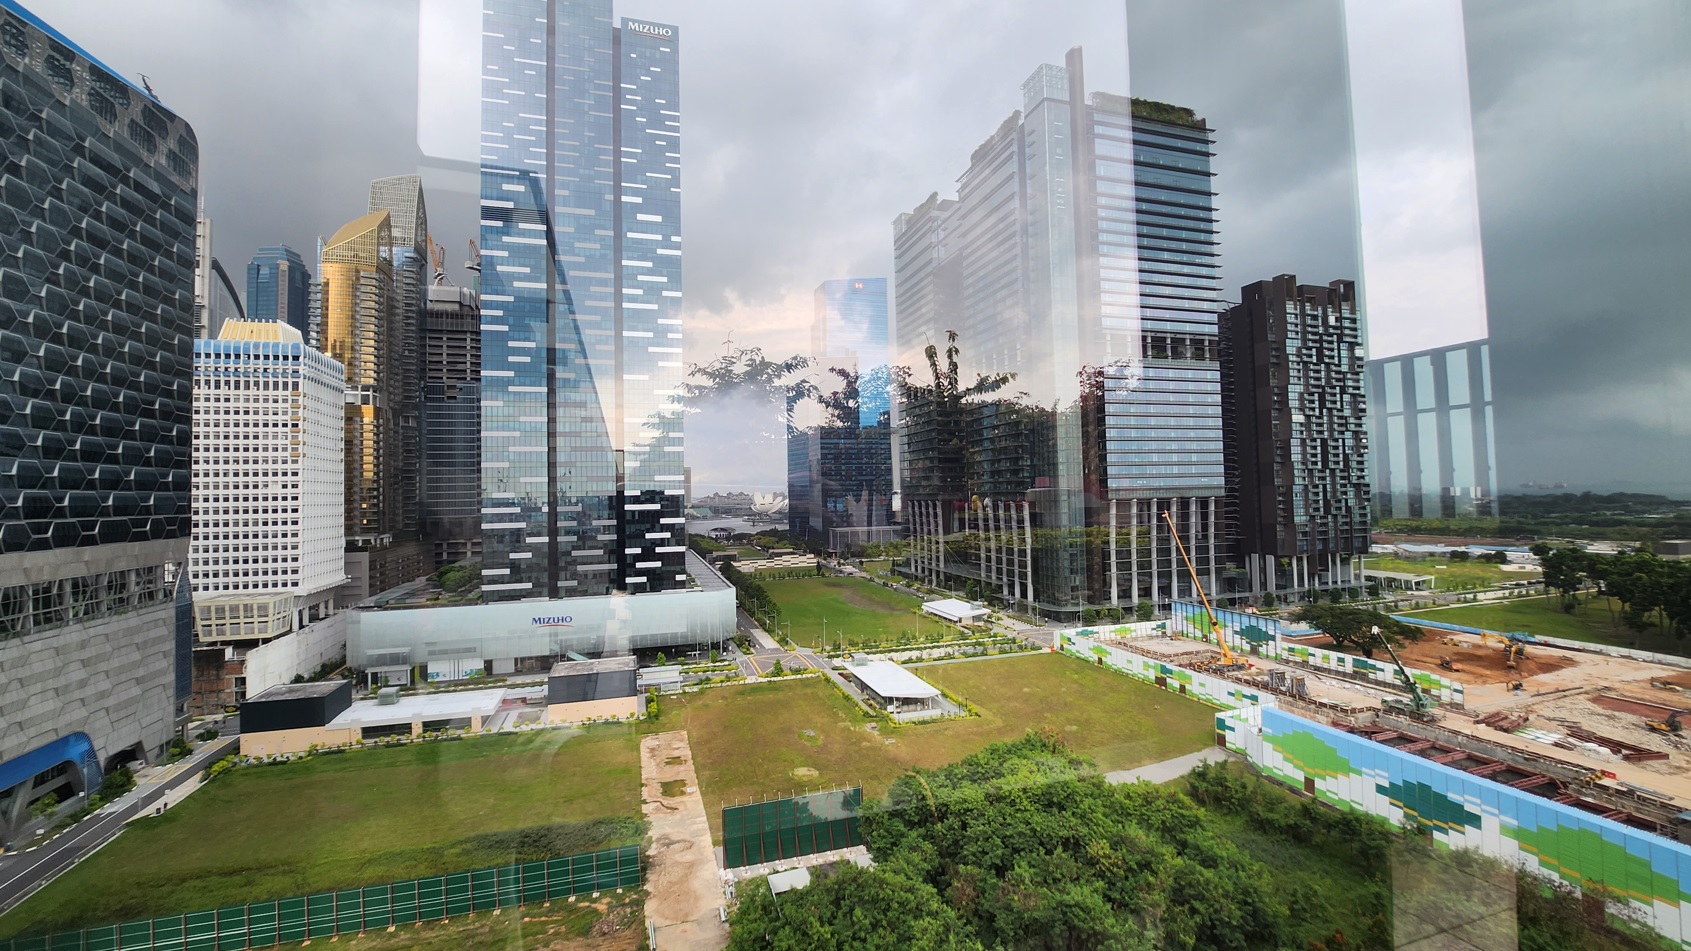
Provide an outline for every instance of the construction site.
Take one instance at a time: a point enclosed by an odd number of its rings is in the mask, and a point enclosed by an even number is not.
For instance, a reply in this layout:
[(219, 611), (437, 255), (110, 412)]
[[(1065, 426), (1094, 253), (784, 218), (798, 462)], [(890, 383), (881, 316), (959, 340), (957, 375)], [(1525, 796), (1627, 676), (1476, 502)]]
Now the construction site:
[[(1691, 727), (1691, 670), (1498, 634), (1469, 635), (1424, 628), (1424, 637), (1396, 648), (1396, 661), (1380, 656), (1356, 663), (1366, 674), (1302, 660), (1297, 655), (1331, 657), (1331, 640), (1321, 636), (1278, 639), (1243, 653), (1207, 640), (1176, 636), (1101, 636), (1100, 642), (1165, 664), (1202, 672), (1274, 694), (1283, 708), (1363, 737), (1517, 789), (1681, 841), (1691, 841), (1691, 790), (1691, 728), (1681, 733), (1681, 718)], [(1453, 681), (1461, 701), (1433, 701), (1420, 684), (1430, 681)], [(1393, 673), (1382, 679), (1378, 667)]]

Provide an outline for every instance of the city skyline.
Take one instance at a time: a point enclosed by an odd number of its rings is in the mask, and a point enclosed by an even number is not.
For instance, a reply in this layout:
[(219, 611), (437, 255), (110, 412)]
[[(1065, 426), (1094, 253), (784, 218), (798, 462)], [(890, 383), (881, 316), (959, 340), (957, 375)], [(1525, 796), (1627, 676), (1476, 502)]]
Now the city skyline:
[[(979, 134), (973, 130), (1012, 105), (1007, 97), (973, 91), (1003, 89), (1040, 61), (1049, 60), (1083, 34), (1125, 35), (1127, 21), (1119, 5), (1075, 2), (1040, 24), (1011, 20), (997, 27), (964, 17), (962, 34), (952, 40), (971, 52), (947, 68), (927, 67), (900, 98), (871, 106), (829, 78), (843, 76), (844, 58), (804, 59), (776, 48), (779, 66), (826, 95), (840, 99), (830, 114), (842, 132), (874, 126), (923, 127), (922, 135), (893, 134), (900, 147), (895, 155), (864, 141), (843, 141), (822, 153), (797, 152), (798, 111), (780, 106), (780, 90), (757, 90), (755, 100), (728, 98), (728, 90), (742, 87), (739, 71), (726, 62), (744, 58), (743, 46), (756, 36), (751, 8), (732, 5), (709, 18), (664, 0), (642, 6), (640, 15), (683, 26), (699, 66), (690, 75), (689, 143), (697, 158), (683, 173), (690, 196), (689, 231), (702, 238), (688, 262), (690, 332), (684, 361), (698, 364), (720, 354), (724, 339), (765, 347), (769, 353), (800, 353), (806, 350), (792, 318), (808, 311), (808, 290), (830, 273), (890, 273), (890, 264), (878, 238), (887, 216), (906, 207), (911, 182), (940, 182), (956, 173), (950, 156)], [(474, 193), (463, 174), (424, 169), (452, 278), (465, 281), (457, 268), (472, 230)], [(412, 122), (382, 135), (373, 129), (347, 139), (362, 157), (358, 173), (369, 179), (418, 160), (409, 144), (418, 141), (416, 87), (401, 82), (405, 89), (392, 93), (397, 114)], [(367, 53), (403, 76), (413, 61), (428, 83), (441, 84), (453, 75), (450, 56), (434, 64), (426, 47), (408, 46), (383, 33), (379, 46)], [(1230, 244), (1241, 271), (1238, 282), (1224, 275), (1223, 287), (1287, 269), (1305, 273), (1351, 273), (1329, 261), (1285, 260), (1252, 262), (1251, 251), (1236, 226)], [(692, 461), (696, 485), (772, 489), (731, 457), (703, 453)], [(330, 212), (296, 226), (281, 226), (299, 212), (283, 208), (277, 222), (253, 244), (285, 243), (306, 247), (335, 215)], [(1107, 45), (1093, 55), (1094, 85), (1140, 95), (1129, 80), (1122, 52)], [(798, 213), (804, 239), (769, 243), (772, 231), (743, 228), (736, 220), (762, 220), (775, 208)], [(437, 4), (392, 3), (379, 10), (393, 32), (415, 36)], [(782, 171), (775, 176), (723, 176), (724, 161), (744, 162), (734, 143), (743, 141), (769, 156)], [(1239, 136), (1271, 151), (1284, 151), (1275, 128), (1260, 121), (1242, 124), (1232, 118), (1216, 122), (1221, 137)], [(1444, 37), (1460, 35), (1460, 25), (1398, 11), (1387, 21), (1400, 32), (1422, 30)], [(869, 200), (844, 204), (810, 184), (819, 175), (863, 183)], [(1200, 97), (1161, 95), (1190, 102), (1214, 118), (1236, 92), (1219, 76)], [(1369, 11), (1346, 8), (1343, 26), (1354, 43), (1380, 32)], [(1390, 214), (1401, 195), (1402, 179), (1371, 178), (1386, 205), (1363, 203), (1366, 213)], [(1482, 336), (1484, 327), (1453, 329), (1444, 340), (1404, 341), (1405, 351)], [(1337, 11), (1338, 3), (1299, 3), (1284, 30), (1295, 29), (1315, 9)], [(304, 9), (290, 16), (283, 37), (304, 39), (311, 12)], [(112, 14), (95, 0), (66, 3), (68, 15)], [(1133, 12), (1146, 20), (1138, 34), (1156, 36), (1155, 11), (1141, 3)], [(1274, 24), (1252, 25), (1256, 43), (1272, 44)], [(225, 190), (213, 179), (207, 198), (214, 213)], [(265, 231), (263, 226), (230, 222), (222, 233)], [(329, 182), (326, 192), (356, 193), (356, 182)], [(267, 166), (261, 155), (238, 169), (254, 176)], [(245, 260), (242, 240), (231, 237), (227, 256)], [(748, 124), (751, 101), (765, 102), (760, 122)], [(1226, 196), (1231, 205), (1253, 200), (1236, 187)], [(340, 115), (330, 110), (314, 120), (333, 128)], [(1388, 301), (1371, 300), (1370, 313), (1392, 311)], [(778, 446), (758, 465), (779, 464)], [(121, 56), (131, 40), (111, 37)], [(816, 195), (817, 201), (794, 204), (795, 195)], [(207, 95), (191, 82), (182, 94)], [(1366, 290), (1374, 288), (1366, 271), (1358, 279)], [(389, 159), (377, 162), (372, 150), (388, 150)], [(110, 30), (109, 24), (88, 22), (88, 29)], [(233, 167), (213, 170), (213, 176), (236, 173)], [(1383, 339), (1376, 326), (1369, 335), (1373, 344)], [(1421, 76), (1414, 81), (1424, 88), (1435, 79)], [(143, 36), (149, 24), (131, 24)], [(863, 170), (834, 171), (847, 164)], [(1415, 103), (1433, 94), (1408, 96)], [(948, 113), (935, 114), (942, 101)]]

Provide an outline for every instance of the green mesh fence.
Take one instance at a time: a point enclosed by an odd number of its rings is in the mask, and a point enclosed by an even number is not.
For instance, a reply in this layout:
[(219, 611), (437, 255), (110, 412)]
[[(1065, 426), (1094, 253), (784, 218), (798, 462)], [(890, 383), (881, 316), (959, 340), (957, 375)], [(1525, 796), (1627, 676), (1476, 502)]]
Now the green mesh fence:
[(859, 824), (862, 804), (862, 787), (846, 789), (723, 808), (723, 832), (725, 867), (732, 868), (763, 863), (863, 844)]
[(48, 936), (0, 940), (0, 951), (239, 951), (462, 915), (469, 913), (640, 885), (643, 880), (638, 846), (620, 848), (418, 879), (102, 926)]

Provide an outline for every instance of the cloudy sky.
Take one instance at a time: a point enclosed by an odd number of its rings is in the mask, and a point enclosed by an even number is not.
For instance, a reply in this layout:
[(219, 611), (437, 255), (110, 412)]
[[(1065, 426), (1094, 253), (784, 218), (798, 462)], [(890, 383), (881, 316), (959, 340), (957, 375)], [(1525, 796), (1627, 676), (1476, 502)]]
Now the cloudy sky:
[[(1006, 0), (819, 0), (799, 5), (760, 0), (630, 0), (618, 13), (680, 26), (683, 55), (683, 172), (689, 362), (715, 357), (727, 338), (781, 355), (805, 351), (813, 288), (829, 277), (890, 275), (891, 220), (935, 191), (950, 194), (972, 151), (1019, 104), (1022, 79), (1076, 44), (1086, 48), (1088, 87), (1190, 105), (1218, 130), (1216, 167), (1223, 233), (1224, 288), (1292, 271), (1307, 283), (1362, 276), (1372, 355), (1381, 357), (1486, 335), (1486, 288), (1464, 42), (1469, 42), (1459, 0), (1059, 0), (1037, 3)], [(215, 221), (216, 255), (237, 275), (257, 246), (282, 242), (313, 256), (316, 240), (364, 210), (369, 178), (422, 169), (434, 233), (456, 265), (475, 231), (474, 177), (450, 160), (474, 154), (475, 5), (457, 0), (270, 0), (38, 0), (39, 13), (119, 71), (147, 74), (162, 99), (192, 122), (200, 136), (205, 207)], [(696, 485), (779, 488), (785, 462), (773, 444), (758, 453), (689, 438)], [(1546, 122), (1560, 122), (1545, 98), (1508, 81), (1522, 58), (1551, 78), (1575, 33), (1564, 31), (1536, 52), (1482, 36), (1497, 47), (1487, 102), (1507, 101)], [(1525, 205), (1499, 202), (1486, 227), (1488, 254), (1507, 243)], [(1541, 184), (1561, 173), (1553, 149), (1510, 157), (1543, 170)], [(1492, 25), (1511, 4), (1470, 0)], [(1627, 8), (1669, 9), (1676, 0), (1623, 0)]]

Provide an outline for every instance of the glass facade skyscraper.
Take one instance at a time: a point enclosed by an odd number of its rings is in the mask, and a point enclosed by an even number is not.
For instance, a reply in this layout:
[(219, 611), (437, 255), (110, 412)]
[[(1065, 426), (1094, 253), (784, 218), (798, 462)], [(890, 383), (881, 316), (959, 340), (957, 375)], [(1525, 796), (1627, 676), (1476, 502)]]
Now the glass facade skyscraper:
[[(1023, 106), (974, 150), (954, 199), (930, 198), (894, 222), (896, 359), (926, 383), (925, 346), (946, 347), (946, 332), (957, 330), (964, 386), (978, 373), (1015, 373), (998, 398), (967, 413), (972, 454), (959, 481), (936, 477), (937, 459), (901, 459), (903, 518), (917, 536), (913, 566), (920, 574), (975, 580), (1010, 601), (1031, 590), (1041, 611), (1066, 615), (1148, 599), (1161, 603), (1194, 594), (1161, 514), (1172, 515), (1207, 587), (1220, 590), (1225, 564), (1220, 384), (1216, 334), (1219, 310), (1217, 221), (1211, 167), (1214, 133), (1191, 109), (1085, 89), (1082, 52), (1075, 47), (1061, 66), (1043, 64), (1022, 84)], [(959, 531), (978, 533), (977, 553), (958, 562), (954, 546), (924, 543)], [(904, 448), (917, 453), (934, 439), (905, 426)]]
[(300, 254), (286, 245), (260, 248), (249, 263), (247, 270), (247, 298), (245, 308), (247, 319), (282, 321), (305, 335), (309, 333), (308, 317), (309, 291), (312, 276)]
[(685, 585), (684, 456), (679, 387), (683, 378), (681, 295), (679, 32), (676, 27), (613, 17), (610, 0), (491, 0), (484, 9), (481, 207), (482, 290), (483, 598), (501, 600), (663, 590)]
[(0, 672), (0, 846), (9, 846), (33, 803), (50, 794), (65, 802), (98, 786), (103, 766), (162, 755), (189, 687), (191, 614), (177, 610), (187, 591), (198, 150), (194, 130), (145, 91), (106, 67), (13, 0), (0, 0), (0, 340)]

